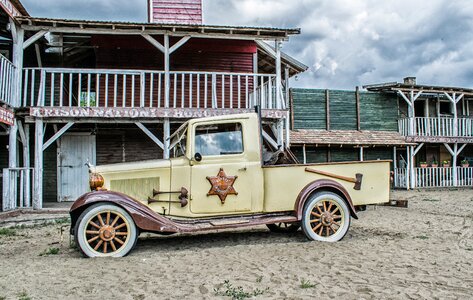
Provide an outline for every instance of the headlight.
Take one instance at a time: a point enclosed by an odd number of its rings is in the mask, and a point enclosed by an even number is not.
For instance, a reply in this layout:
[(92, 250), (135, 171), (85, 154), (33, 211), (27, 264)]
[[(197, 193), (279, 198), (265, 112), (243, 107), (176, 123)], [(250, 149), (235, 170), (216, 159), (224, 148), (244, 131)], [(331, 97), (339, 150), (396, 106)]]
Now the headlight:
[(98, 173), (90, 173), (89, 178), (89, 183), (91, 191), (94, 191), (103, 190), (104, 182), (104, 178)]

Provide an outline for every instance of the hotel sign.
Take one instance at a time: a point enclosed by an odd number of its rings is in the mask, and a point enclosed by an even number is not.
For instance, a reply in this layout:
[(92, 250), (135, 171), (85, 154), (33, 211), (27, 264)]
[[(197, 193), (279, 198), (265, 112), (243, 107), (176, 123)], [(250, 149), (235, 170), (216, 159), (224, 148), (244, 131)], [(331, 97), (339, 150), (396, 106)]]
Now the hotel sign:
[[(111, 119), (149, 119), (164, 118), (185, 119), (220, 116), (234, 114), (254, 112), (250, 109), (214, 109), (192, 108), (95, 108), (73, 107), (45, 107), (43, 108), (30, 108), (30, 115), (34, 117), (51, 118), (88, 118)], [(287, 116), (287, 111), (283, 110), (262, 110), (262, 117), (270, 119), (280, 119)]]
[(0, 123), (6, 124), (12, 126), (14, 123), (14, 115), (13, 111), (11, 111), (2, 107), (0, 107)]
[(0, 0), (0, 5), (4, 10), (6, 13), (10, 15), (10, 17), (14, 18), (15, 17), (20, 16), (22, 15), (14, 5), (8, 0)]

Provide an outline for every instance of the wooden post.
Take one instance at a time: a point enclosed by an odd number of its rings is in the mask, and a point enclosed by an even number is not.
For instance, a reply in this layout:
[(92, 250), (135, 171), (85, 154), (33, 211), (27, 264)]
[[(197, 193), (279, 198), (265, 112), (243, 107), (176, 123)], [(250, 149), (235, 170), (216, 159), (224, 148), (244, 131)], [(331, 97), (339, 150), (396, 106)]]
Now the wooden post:
[(276, 60), (275, 58), (276, 70), (276, 105), (277, 109), (281, 109), (282, 107), (282, 100), (283, 102), (282, 95), (282, 75), (281, 54), (281, 41), (277, 40), (276, 40), (275, 44)]
[(407, 164), (406, 169), (406, 177), (405, 175), (406, 182), (406, 186), (407, 190), (410, 190), (410, 167), (411, 163), (410, 152), (410, 146), (407, 146), (406, 149)]
[[(18, 128), (17, 121), (15, 118), (14, 123), (11, 127), (10, 125), (9, 136), (9, 168), (12, 169), (17, 168), (17, 144)], [(13, 172), (9, 172), (8, 192), (9, 199), (5, 200), (10, 203), (8, 206), (9, 209), (17, 209), (17, 194), (18, 188), (17, 181), (16, 172), (12, 171)]]
[(393, 165), (394, 177), (394, 181), (393, 186), (395, 187), (399, 187), (397, 186), (398, 180), (397, 163), (397, 149), (395, 145), (393, 148)]
[(11, 30), (13, 35), (16, 33), (16, 36), (13, 36), (13, 59), (13, 63), (16, 68), (15, 75), (15, 85), (14, 89), (15, 91), (13, 95), (14, 99), (13, 100), (13, 106), (18, 107), (21, 105), (22, 78), (23, 70), (23, 61), (24, 29), (18, 27), (14, 21), (10, 21), (10, 26), (15, 27), (15, 30)]
[(44, 132), (43, 121), (41, 118), (37, 118), (35, 122), (35, 154), (34, 177), (34, 184), (33, 207), (35, 209), (41, 209), (43, 205), (43, 146)]
[[(454, 150), (453, 148), (454, 155), (452, 155), (452, 165), (453, 171), (452, 169), (453, 181), (453, 186), (457, 187), (458, 185), (458, 179), (457, 168), (458, 150), (458, 143), (455, 143), (454, 146)], [(455, 105), (456, 107), (456, 104)]]
[(30, 206), (31, 208), (31, 174), (30, 165), (31, 167), (30, 158), (30, 126), (29, 124), (25, 124), (24, 128), (25, 138), (25, 142), (23, 145), (23, 164), (26, 169), (24, 187), (24, 206), (29, 208)]
[(306, 149), (306, 144), (303, 144), (303, 164), (307, 164), (307, 160)]
[(360, 148), (360, 152), (359, 154), (360, 158), (360, 162), (363, 162), (364, 160), (364, 149), (362, 145)]
[(356, 88), (356, 104), (357, 122), (357, 130), (360, 131), (361, 131), (361, 125), (360, 108), (360, 91), (358, 85)]
[(325, 90), (326, 106), (326, 130), (329, 131), (330, 131), (330, 94), (329, 90)]
[(164, 133), (164, 137), (163, 141), (164, 143), (163, 158), (165, 159), (169, 159), (170, 157), (170, 139), (169, 141), (170, 133), (170, 120), (169, 118), (165, 118), (164, 121), (163, 129)]

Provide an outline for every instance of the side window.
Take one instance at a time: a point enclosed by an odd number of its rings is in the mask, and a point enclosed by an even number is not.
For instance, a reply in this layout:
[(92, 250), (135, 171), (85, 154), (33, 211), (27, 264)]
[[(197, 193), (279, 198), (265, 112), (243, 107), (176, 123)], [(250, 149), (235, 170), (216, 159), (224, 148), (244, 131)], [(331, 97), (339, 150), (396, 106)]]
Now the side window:
[(195, 152), (199, 153), (203, 156), (228, 155), (240, 154), (243, 153), (243, 140), (242, 127), (240, 123), (229, 123), (225, 124), (216, 124), (200, 126), (196, 126), (195, 139)]

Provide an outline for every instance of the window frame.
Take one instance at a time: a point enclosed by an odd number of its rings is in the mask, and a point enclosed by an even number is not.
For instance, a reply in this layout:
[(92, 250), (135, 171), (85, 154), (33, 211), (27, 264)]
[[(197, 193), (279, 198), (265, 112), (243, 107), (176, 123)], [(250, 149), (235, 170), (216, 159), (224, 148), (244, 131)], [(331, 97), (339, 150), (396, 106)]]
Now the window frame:
[[(239, 157), (244, 156), (246, 151), (245, 142), (244, 127), (244, 123), (239, 120), (229, 120), (224, 122), (198, 123), (194, 124), (193, 132), (192, 151), (192, 157), (197, 153), (201, 154), (204, 158), (208, 159), (223, 158), (228, 158)], [(242, 153), (229, 154), (209, 155), (204, 155), (197, 151), (196, 145), (197, 133), (197, 129), (202, 126), (211, 126), (230, 125), (228, 124), (240, 125), (241, 131), (241, 139)]]

